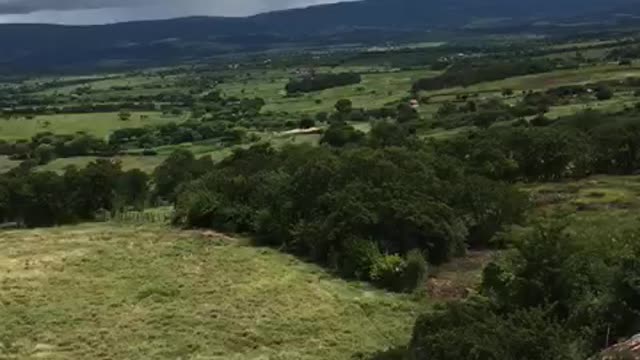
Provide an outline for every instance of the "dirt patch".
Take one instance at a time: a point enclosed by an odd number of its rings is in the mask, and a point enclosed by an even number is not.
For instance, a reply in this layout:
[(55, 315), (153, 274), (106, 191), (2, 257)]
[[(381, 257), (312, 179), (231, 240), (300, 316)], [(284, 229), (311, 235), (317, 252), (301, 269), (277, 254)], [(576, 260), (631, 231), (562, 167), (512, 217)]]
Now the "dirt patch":
[(297, 129), (286, 131), (285, 131), (279, 134), (282, 136), (301, 135), (319, 134), (323, 132), (323, 128), (313, 127), (312, 128), (304, 129)]
[(440, 301), (447, 301), (463, 299), (476, 292), (476, 291), (482, 280), (482, 272), (484, 268), (494, 257), (496, 253), (492, 251), (472, 251), (462, 258), (456, 259), (447, 264), (435, 269), (432, 276), (427, 281), (426, 287), (427, 292), (432, 299)]
[(200, 231), (195, 233), (201, 237), (202, 237), (207, 239), (219, 241), (223, 241), (229, 243), (236, 243), (237, 239), (228, 235), (211, 230), (204, 230), (206, 231)]
[(463, 299), (469, 296), (473, 292), (472, 289), (464, 287), (459, 284), (454, 283), (454, 281), (450, 280), (434, 278), (430, 278), (427, 282), (427, 291), (430, 297), (436, 300), (448, 301), (452, 300)]

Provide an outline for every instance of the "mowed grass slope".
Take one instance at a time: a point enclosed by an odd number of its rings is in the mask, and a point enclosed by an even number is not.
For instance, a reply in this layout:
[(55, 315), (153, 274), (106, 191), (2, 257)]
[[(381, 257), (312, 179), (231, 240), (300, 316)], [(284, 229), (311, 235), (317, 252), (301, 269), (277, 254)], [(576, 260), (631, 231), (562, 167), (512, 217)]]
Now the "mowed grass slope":
[(407, 342), (420, 305), (406, 296), (388, 294), (361, 284), (340, 281), (319, 268), (274, 250), (246, 246), (236, 240), (213, 234), (179, 231), (163, 227), (93, 224), (58, 229), (0, 232), (0, 358), (101, 359), (208, 359), (349, 360), (358, 352), (367, 353)]

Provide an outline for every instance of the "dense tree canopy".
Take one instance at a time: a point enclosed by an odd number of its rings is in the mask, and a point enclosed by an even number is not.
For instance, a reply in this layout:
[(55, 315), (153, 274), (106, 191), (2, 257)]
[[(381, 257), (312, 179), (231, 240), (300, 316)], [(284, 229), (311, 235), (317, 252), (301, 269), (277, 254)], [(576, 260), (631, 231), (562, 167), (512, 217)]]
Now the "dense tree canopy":
[(436, 90), (449, 87), (462, 86), (467, 86), (482, 82), (499, 80), (515, 76), (526, 75), (551, 71), (557, 68), (556, 64), (552, 61), (548, 60), (519, 60), (511, 59), (508, 61), (476, 62), (468, 61), (462, 61), (451, 66), (441, 75), (434, 77), (421, 79), (414, 83), (412, 91), (417, 92), (423, 90)]
[(578, 237), (566, 229), (563, 222), (553, 221), (539, 224), (526, 232), (511, 239), (512, 249), (486, 268), (480, 296), (441, 307), (422, 316), (417, 322), (408, 357), (412, 359), (533, 359), (585, 359), (608, 343), (636, 334), (640, 317), (638, 297), (640, 293), (638, 286), (637, 233), (623, 233), (621, 237), (591, 236), (585, 234)]
[(98, 160), (81, 169), (69, 166), (62, 175), (52, 172), (35, 172), (29, 169), (19, 168), (0, 177), (0, 222), (15, 222), (30, 227), (59, 225), (79, 221), (93, 220), (102, 212), (114, 212), (130, 206), (135, 207), (144, 206), (145, 198), (149, 186), (148, 177), (137, 170), (123, 172), (119, 163), (106, 160)]
[[(416, 269), (422, 255), (431, 263), (439, 264), (464, 253), (467, 247), (482, 244), (505, 224), (520, 221), (528, 200), (508, 185), (477, 175), (473, 182), (464, 179), (475, 172), (445, 153), (437, 154), (427, 146), (377, 129), (363, 144), (368, 142), (375, 147), (361, 146), (338, 150), (325, 147), (291, 146), (278, 151), (266, 145), (239, 150), (199, 179), (182, 188), (177, 197), (177, 223), (185, 226), (210, 227), (223, 231), (250, 232), (262, 243), (278, 246), (336, 268), (346, 276), (372, 280), (386, 287), (412, 281), (406, 280), (390, 281), (389, 279), (408, 279), (404, 271), (394, 274), (399, 269)], [(419, 257), (405, 257), (413, 250), (419, 251)], [(483, 184), (482, 192), (477, 192), (477, 181)], [(388, 130), (400, 125), (387, 125)]]

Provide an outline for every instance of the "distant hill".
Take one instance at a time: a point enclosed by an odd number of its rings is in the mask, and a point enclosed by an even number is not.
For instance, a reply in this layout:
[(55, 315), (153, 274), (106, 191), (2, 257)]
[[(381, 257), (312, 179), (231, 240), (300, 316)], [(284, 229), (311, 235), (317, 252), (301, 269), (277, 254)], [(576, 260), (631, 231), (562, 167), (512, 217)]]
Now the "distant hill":
[(379, 28), (431, 29), (438, 28), (456, 28), (465, 26), (483, 19), (500, 19), (515, 23), (521, 23), (542, 20), (546, 21), (587, 16), (607, 17), (612, 14), (630, 12), (640, 12), (640, 1), (635, 0), (498, 0), (365, 0), (269, 13), (256, 16), (250, 19), (273, 30), (284, 32), (302, 28), (305, 32), (334, 31), (341, 29), (358, 27)]
[(407, 32), (468, 29), (505, 26), (515, 26), (534, 23), (572, 20), (609, 21), (623, 15), (640, 14), (640, 0), (376, 0), (364, 0), (267, 13), (245, 18), (200, 17), (94, 26), (22, 25), (0, 25), (0, 43), (2, 47), (0, 58), (0, 70), (32, 69), (100, 63), (161, 62), (240, 51), (259, 50), (286, 44), (374, 40), (379, 40), (381, 35), (389, 37)]

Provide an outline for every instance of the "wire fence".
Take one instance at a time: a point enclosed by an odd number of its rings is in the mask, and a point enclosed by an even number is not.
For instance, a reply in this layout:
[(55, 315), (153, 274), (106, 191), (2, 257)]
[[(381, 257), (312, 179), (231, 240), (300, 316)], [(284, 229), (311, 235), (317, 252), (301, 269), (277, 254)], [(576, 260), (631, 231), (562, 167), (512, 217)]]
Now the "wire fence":
[(149, 209), (141, 211), (125, 211), (118, 212), (111, 217), (111, 221), (123, 223), (144, 224), (166, 224), (170, 223), (173, 215), (173, 208), (169, 207), (170, 208), (161, 208)]

